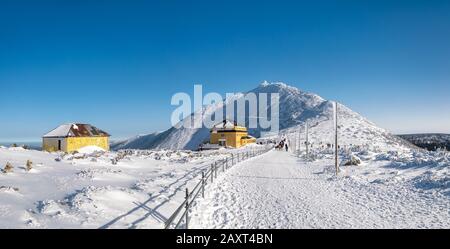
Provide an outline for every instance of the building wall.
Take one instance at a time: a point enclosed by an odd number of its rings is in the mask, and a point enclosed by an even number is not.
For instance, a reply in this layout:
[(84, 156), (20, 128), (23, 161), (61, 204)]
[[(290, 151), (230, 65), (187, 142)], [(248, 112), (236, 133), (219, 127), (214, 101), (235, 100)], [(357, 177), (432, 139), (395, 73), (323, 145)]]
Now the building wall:
[(61, 151), (67, 152), (71, 152), (76, 151), (81, 148), (88, 146), (96, 146), (104, 149), (109, 151), (109, 137), (69, 137), (67, 138), (43, 138), (43, 150), (51, 152), (58, 151), (58, 141), (61, 140)]
[(248, 144), (256, 143), (256, 139), (254, 138), (250, 139), (241, 139), (241, 146), (244, 146)]
[(67, 138), (67, 147), (66, 152), (71, 152), (87, 146), (96, 146), (108, 151), (109, 149), (109, 137), (71, 137)]
[(217, 133), (211, 133), (210, 138), (210, 143), (213, 144), (217, 144), (219, 143), (219, 139), (226, 139), (226, 145), (231, 147), (238, 148), (242, 146), (241, 141), (242, 136), (247, 136), (247, 132), (240, 131), (232, 132), (222, 132), (218, 131)]
[(67, 147), (66, 139), (64, 138), (43, 138), (43, 145), (42, 147), (44, 151), (55, 152), (53, 151), (58, 151), (58, 141), (61, 141), (61, 149), (62, 151), (66, 151)]

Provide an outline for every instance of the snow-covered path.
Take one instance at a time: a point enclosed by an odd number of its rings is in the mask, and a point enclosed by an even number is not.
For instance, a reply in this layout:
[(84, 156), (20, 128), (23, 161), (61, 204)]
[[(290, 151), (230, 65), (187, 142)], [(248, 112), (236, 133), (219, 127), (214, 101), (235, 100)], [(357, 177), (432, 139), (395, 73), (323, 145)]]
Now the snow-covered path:
[(375, 181), (364, 181), (364, 178), (353, 177), (344, 171), (339, 177), (335, 177), (332, 168), (332, 160), (319, 160), (313, 163), (304, 161), (287, 152), (273, 151), (244, 162), (232, 168), (214, 182), (214, 186), (208, 186), (208, 192), (204, 199), (200, 199), (193, 211), (191, 225), (196, 228), (435, 228), (450, 228), (450, 202), (448, 196), (416, 189), (407, 182), (379, 183)]

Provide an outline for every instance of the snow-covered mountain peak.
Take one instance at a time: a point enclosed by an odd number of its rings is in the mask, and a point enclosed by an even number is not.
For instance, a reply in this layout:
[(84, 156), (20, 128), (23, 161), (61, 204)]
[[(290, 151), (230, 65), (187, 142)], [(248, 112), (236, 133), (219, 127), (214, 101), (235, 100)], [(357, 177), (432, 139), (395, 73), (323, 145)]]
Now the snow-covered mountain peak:
[(270, 90), (275, 91), (273, 92), (286, 91), (300, 91), (298, 88), (291, 86), (283, 82), (278, 81), (274, 82), (263, 81), (262, 83), (258, 85), (258, 87), (250, 91), (253, 92), (257, 93), (260, 92), (266, 92)]
[(267, 80), (264, 80), (262, 83), (261, 82), (259, 86), (264, 87), (270, 84)]
[[(332, 143), (333, 124), (333, 101), (326, 100), (316, 94), (303, 91), (295, 87), (282, 82), (270, 82), (264, 81), (254, 89), (247, 92), (256, 94), (265, 93), (271, 94), (275, 93), (279, 93), (279, 124), (280, 134), (297, 133), (303, 129), (308, 122), (311, 132), (310, 137), (311, 141), (316, 141), (316, 143)], [(136, 138), (125, 142), (111, 148), (116, 149), (188, 149), (193, 150), (197, 149), (199, 145), (209, 139), (210, 130), (206, 127), (198, 128), (187, 128), (181, 124), (193, 121), (202, 121), (210, 117), (219, 108), (228, 108), (229, 104), (245, 96), (245, 94), (239, 93), (228, 98), (222, 103), (218, 103), (206, 106), (200, 111), (195, 112), (175, 126), (161, 133)], [(359, 114), (342, 104), (339, 104), (338, 118), (339, 122), (340, 136), (344, 144), (354, 144), (375, 146), (387, 148), (392, 147), (400, 147), (404, 146), (406, 142), (391, 135), (383, 129), (378, 127)], [(248, 133), (259, 138), (263, 131), (267, 131), (259, 128), (250, 128)], [(227, 117), (225, 112), (223, 117), (216, 117), (216, 120), (231, 119), (237, 120), (237, 117)], [(248, 112), (245, 119), (248, 120)], [(260, 113), (266, 110), (259, 110)]]
[(249, 91), (250, 92), (258, 94), (259, 93), (277, 93), (280, 95), (280, 99), (285, 99), (288, 101), (291, 99), (299, 99), (307, 105), (316, 105), (320, 103), (326, 101), (318, 95), (300, 90), (299, 88), (289, 85), (283, 82), (269, 82), (265, 81), (258, 86), (258, 87), (254, 89)]

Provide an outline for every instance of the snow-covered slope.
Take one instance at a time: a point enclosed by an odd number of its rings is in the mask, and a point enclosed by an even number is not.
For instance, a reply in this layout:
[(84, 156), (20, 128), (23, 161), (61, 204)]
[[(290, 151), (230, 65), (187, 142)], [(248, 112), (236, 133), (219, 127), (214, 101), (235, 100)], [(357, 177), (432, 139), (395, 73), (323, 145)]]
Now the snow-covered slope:
[(117, 148), (126, 148), (131, 147), (129, 148), (139, 147), (139, 145), (146, 146), (148, 146), (148, 143), (152, 141), (153, 138), (157, 136), (160, 132), (156, 132), (154, 133), (143, 135), (139, 135), (125, 140), (115, 141), (111, 142), (111, 145), (110, 145), (112, 149)]
[[(315, 94), (302, 91), (295, 87), (290, 86), (280, 82), (269, 83), (265, 82), (247, 93), (254, 92), (258, 97), (260, 93), (278, 93), (280, 97), (279, 103), (280, 107), (279, 117), (281, 134), (289, 134), (288, 137), (297, 136), (295, 134), (299, 132), (303, 134), (306, 121), (310, 127), (309, 140), (315, 144), (321, 146), (332, 142), (333, 136), (333, 102), (326, 100)], [(339, 109), (338, 113), (339, 121), (340, 141), (342, 145), (359, 145), (376, 146), (382, 148), (393, 149), (390, 147), (410, 147), (409, 143), (395, 136), (390, 135), (390, 133), (374, 124), (357, 113), (339, 103)], [(173, 127), (164, 132), (135, 138), (123, 143), (113, 146), (113, 149), (180, 149), (194, 150), (203, 142), (209, 139), (209, 129), (205, 128), (195, 129), (184, 128), (179, 123), (177, 127)], [(182, 122), (187, 122), (200, 119), (204, 116), (208, 116), (212, 114), (216, 108), (223, 108), (223, 105), (215, 104), (203, 108), (202, 112), (193, 113), (192, 115)], [(260, 137), (262, 129), (249, 129), (249, 133), (256, 137)], [(233, 100), (243, 98), (244, 94), (238, 94), (229, 99), (225, 100), (225, 106)], [(246, 117), (246, 125), (248, 125), (248, 117)]]

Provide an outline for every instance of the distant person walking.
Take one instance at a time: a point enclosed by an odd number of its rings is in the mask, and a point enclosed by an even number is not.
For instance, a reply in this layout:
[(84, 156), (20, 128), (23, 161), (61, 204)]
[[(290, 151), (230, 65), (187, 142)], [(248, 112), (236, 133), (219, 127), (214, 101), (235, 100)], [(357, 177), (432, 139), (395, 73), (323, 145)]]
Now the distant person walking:
[(285, 149), (287, 153), (288, 149), (288, 142), (287, 137), (284, 137), (282, 140), (282, 142), (280, 150), (281, 150)]

